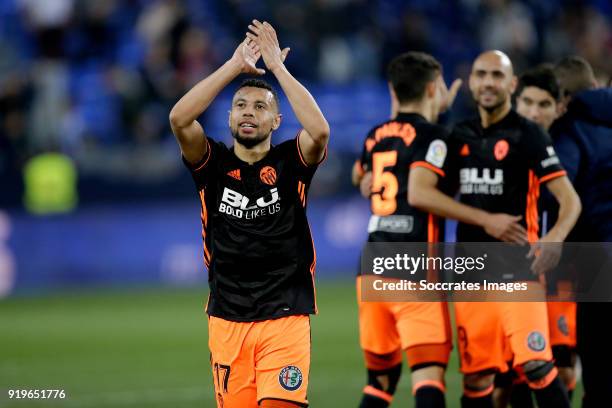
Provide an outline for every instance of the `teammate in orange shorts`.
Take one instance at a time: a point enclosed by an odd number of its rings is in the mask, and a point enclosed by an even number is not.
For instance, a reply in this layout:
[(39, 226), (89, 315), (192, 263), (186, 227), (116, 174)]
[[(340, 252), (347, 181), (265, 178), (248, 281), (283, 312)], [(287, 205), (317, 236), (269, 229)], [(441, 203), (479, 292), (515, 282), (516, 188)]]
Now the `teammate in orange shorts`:
[[(540, 125), (546, 132), (561, 113), (561, 89), (552, 67), (542, 65), (527, 71), (520, 77), (516, 101), (518, 114)], [(559, 375), (566, 387), (570, 401), (576, 384), (576, 380), (574, 367), (576, 359), (576, 302), (560, 302), (554, 301), (547, 304), (550, 339), (555, 365), (559, 371)], [(496, 383), (505, 391), (498, 390), (498, 406), (506, 405), (503, 401), (509, 399), (513, 406), (533, 407), (531, 392), (526, 384), (510, 372), (496, 379)], [(553, 217), (545, 209), (551, 197), (545, 196), (542, 200), (542, 213), (540, 225), (544, 234), (548, 229), (548, 225)], [(506, 395), (511, 390), (511, 396)]]
[[(369, 242), (438, 242), (443, 220), (411, 207), (406, 198), (410, 173), (416, 168), (423, 169), (436, 179), (444, 177), (447, 132), (443, 127), (433, 124), (450, 99), (442, 77), (441, 66), (432, 56), (423, 53), (411, 52), (396, 57), (389, 65), (387, 72), (392, 102), (393, 118), (373, 128), (366, 137), (361, 158), (354, 167), (353, 180), (355, 184), (361, 183), (371, 201), (372, 215), (369, 222)], [(444, 372), (452, 345), (452, 338), (447, 307), (445, 302), (373, 302), (363, 298), (361, 275), (357, 280), (357, 293), (359, 312), (360, 344), (364, 352), (368, 381), (363, 391), (360, 408), (387, 407), (391, 402), (400, 378), (404, 350), (412, 373), (412, 387), (417, 407), (445, 407)]]
[(568, 389), (568, 394), (571, 400), (572, 393), (576, 385), (576, 375), (575, 371), (576, 355), (576, 316), (577, 306), (575, 302), (551, 302), (549, 301), (547, 305), (548, 309), (549, 327), (551, 338), (551, 344), (556, 366), (558, 367), (560, 376)]
[[(217, 406), (227, 408), (308, 406), (307, 393), (310, 362), (310, 315), (316, 312), (314, 285), (316, 257), (306, 216), (307, 193), (316, 168), (324, 158), (329, 137), (329, 126), (312, 96), (288, 71), (283, 63), (289, 49), (280, 50), (274, 29), (268, 24), (254, 20), (244, 42), (240, 44), (229, 61), (193, 88), (175, 105), (170, 114), (171, 126), (180, 146), (184, 160), (195, 181), (202, 206), (201, 212), (204, 259), (209, 273), (210, 295), (207, 307), (209, 318), (209, 343)], [(260, 75), (265, 71), (255, 66), (260, 57), (279, 82), (304, 129), (293, 139), (271, 147), (271, 135), (280, 125), (279, 100), (273, 88), (263, 80), (244, 81), (234, 95), (229, 116), (229, 125), (235, 144), (230, 148), (207, 137), (197, 119), (222, 89), (241, 73)]]
[[(519, 116), (511, 107), (511, 98), (517, 83), (509, 57), (498, 51), (489, 51), (481, 54), (473, 64), (469, 83), (472, 94), (478, 105), (479, 117), (456, 126), (451, 136), (452, 148), (448, 155), (455, 160), (456, 169), (454, 173), (459, 179), (461, 203), (483, 209), (513, 214), (522, 226), (522, 230), (515, 230), (501, 240), (519, 237), (524, 230), (531, 245), (530, 256), (536, 255), (531, 267), (534, 274), (544, 273), (554, 265), (555, 255), (545, 243), (563, 241), (574, 225), (580, 212), (580, 201), (559, 163), (549, 137), (536, 125)], [(535, 302), (503, 302), (499, 303), (455, 303), (461, 369), (464, 375), (464, 390), (461, 407), (493, 407), (492, 397), (494, 373), (508, 370), (507, 362), (511, 357), (515, 369), (520, 371), (535, 394), (540, 407), (569, 407), (567, 395), (553, 363), (549, 337), (546, 304)], [(540, 184), (544, 184), (560, 204), (559, 219), (545, 236), (539, 237), (537, 203)], [(459, 222), (457, 237), (460, 242), (496, 242), (485, 230), (471, 223)], [(423, 207), (435, 213), (439, 203), (438, 197), (430, 194), (423, 196)], [(529, 275), (528, 266), (519, 272)], [(423, 190), (416, 190), (414, 194), (424, 195)]]
[[(517, 112), (524, 117), (533, 121), (541, 126), (544, 130), (548, 131), (553, 123), (562, 114), (561, 89), (552, 67), (546, 66), (540, 66), (528, 71), (521, 76), (519, 83), (519, 89), (517, 93)], [(574, 367), (576, 359), (576, 302), (560, 302), (554, 301), (547, 304), (549, 323), (550, 337), (553, 354), (560, 376), (566, 386), (571, 401), (571, 395), (576, 383), (576, 379)], [(550, 222), (554, 220), (544, 206), (542, 217), (542, 227), (544, 234), (548, 229)], [(557, 286), (559, 290), (563, 290), (562, 284), (570, 282), (560, 281)]]

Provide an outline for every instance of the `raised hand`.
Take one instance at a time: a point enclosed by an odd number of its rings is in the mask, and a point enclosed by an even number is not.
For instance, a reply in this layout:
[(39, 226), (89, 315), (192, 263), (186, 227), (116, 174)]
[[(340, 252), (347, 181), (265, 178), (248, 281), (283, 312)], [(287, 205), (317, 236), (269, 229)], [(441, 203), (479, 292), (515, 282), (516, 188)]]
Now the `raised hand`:
[(441, 80), (441, 84), (440, 84), (443, 97), (443, 101), (440, 108), (440, 112), (442, 113), (448, 110), (452, 105), (462, 84), (462, 79), (455, 79), (451, 85), (450, 89), (448, 89), (445, 83), (443, 77), (442, 79), (440, 75)]
[(240, 67), (241, 73), (246, 74), (263, 75), (266, 70), (255, 67), (257, 62), (261, 56), (261, 53), (257, 44), (253, 40), (246, 38), (236, 49), (231, 59), (236, 64)]
[(278, 68), (282, 66), (291, 48), (285, 48), (281, 50), (279, 44), (274, 28), (268, 22), (260, 22), (254, 19), (252, 24), (248, 26), (250, 32), (246, 33), (247, 38), (253, 41), (258, 47), (258, 52), (260, 52), (267, 69), (273, 72)]

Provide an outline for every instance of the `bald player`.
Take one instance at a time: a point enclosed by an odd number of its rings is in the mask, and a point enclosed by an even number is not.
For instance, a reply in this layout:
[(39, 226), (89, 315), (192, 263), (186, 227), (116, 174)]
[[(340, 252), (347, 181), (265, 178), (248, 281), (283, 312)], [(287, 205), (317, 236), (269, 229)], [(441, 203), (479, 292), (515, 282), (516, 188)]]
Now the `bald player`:
[[(517, 85), (511, 61), (501, 51), (488, 51), (481, 54), (474, 62), (469, 80), (470, 91), (478, 107), (478, 118), (458, 124), (453, 131), (449, 159), (455, 161), (453, 175), (458, 178), (460, 202), (493, 213), (505, 213), (515, 215), (525, 230), (531, 249), (528, 254), (534, 261), (522, 273), (534, 281), (556, 263), (555, 254), (543, 243), (564, 241), (580, 214), (580, 201), (559, 163), (548, 135), (535, 124), (523, 118), (512, 109), (511, 97)], [(461, 402), (463, 408), (493, 407), (493, 382), (495, 373), (508, 371), (510, 365), (521, 373), (535, 394), (540, 407), (569, 407), (568, 398), (553, 362), (549, 338), (546, 304), (535, 302), (502, 302), (498, 303), (456, 302), (455, 309), (461, 367), (464, 378), (464, 390)], [(538, 187), (545, 184), (560, 205), (559, 219), (547, 234), (540, 237), (537, 212)], [(500, 242), (478, 225), (459, 222), (457, 236), (458, 242)], [(440, 212), (435, 195), (417, 189), (414, 193), (422, 196), (420, 207), (433, 213)], [(520, 230), (514, 240), (519, 241)]]

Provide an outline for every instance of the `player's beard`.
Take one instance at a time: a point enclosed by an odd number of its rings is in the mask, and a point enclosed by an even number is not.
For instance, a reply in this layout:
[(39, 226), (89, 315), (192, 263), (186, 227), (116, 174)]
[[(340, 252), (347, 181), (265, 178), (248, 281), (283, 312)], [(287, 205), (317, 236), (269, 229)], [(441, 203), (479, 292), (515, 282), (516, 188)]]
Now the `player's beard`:
[(236, 131), (232, 131), (232, 135), (235, 141), (243, 146), (248, 149), (250, 149), (262, 143), (269, 137), (269, 133), (267, 134), (262, 134), (258, 132), (253, 136), (246, 137), (239, 134), (239, 129), (234, 130)]
[(501, 97), (491, 105), (486, 106), (482, 104), (481, 104), (479, 100), (477, 100), (478, 105), (488, 112), (488, 113), (492, 113), (505, 104), (506, 100), (506, 98)]
[(504, 105), (505, 101), (506, 100), (503, 100), (491, 106), (486, 106), (480, 105), (481, 107), (489, 113), (491, 113), (495, 111), (503, 105)]

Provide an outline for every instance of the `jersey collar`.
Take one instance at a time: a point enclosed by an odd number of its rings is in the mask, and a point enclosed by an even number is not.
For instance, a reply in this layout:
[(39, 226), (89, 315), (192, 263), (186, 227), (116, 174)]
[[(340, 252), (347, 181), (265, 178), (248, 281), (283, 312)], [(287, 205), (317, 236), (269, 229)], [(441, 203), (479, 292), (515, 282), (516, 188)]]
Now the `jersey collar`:
[(399, 112), (395, 118), (393, 119), (394, 121), (405, 122), (427, 122), (426, 118), (420, 114), (413, 112)]

